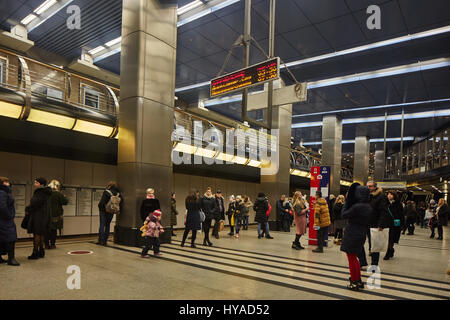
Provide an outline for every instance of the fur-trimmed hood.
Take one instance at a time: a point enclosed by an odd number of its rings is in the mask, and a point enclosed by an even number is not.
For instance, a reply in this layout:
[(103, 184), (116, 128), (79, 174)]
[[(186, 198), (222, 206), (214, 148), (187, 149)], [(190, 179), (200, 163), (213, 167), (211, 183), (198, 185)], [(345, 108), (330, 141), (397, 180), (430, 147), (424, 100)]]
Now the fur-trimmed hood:
[(383, 192), (383, 189), (380, 187), (378, 187), (372, 194), (371, 192), (372, 196), (376, 197), (377, 196)]

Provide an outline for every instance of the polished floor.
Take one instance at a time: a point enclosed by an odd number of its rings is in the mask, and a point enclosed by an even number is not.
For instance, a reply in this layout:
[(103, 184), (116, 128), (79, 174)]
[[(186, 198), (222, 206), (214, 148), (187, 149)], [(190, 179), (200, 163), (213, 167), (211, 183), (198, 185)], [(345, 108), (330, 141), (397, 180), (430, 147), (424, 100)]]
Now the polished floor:
[[(109, 241), (107, 247), (94, 245), (95, 237), (87, 237), (58, 240), (56, 249), (46, 251), (46, 258), (37, 260), (28, 260), (27, 256), (31, 253), (31, 241), (17, 243), (16, 255), (21, 267), (0, 265), (0, 300), (33, 299), (67, 299), (71, 300), (102, 299), (134, 299), (212, 300), (216, 299), (231, 300), (292, 300), (355, 299), (388, 300), (419, 299), (450, 300), (450, 276), (445, 273), (449, 266), (450, 252), (449, 227), (444, 230), (444, 240), (429, 239), (429, 230), (416, 228), (416, 235), (402, 237), (392, 260), (380, 262), (381, 276), (380, 289), (364, 289), (361, 293), (346, 290), (349, 275), (346, 256), (332, 242), (323, 254), (312, 253), (315, 246), (308, 246), (306, 238), (301, 240), (306, 250), (297, 251), (291, 248), (295, 233), (272, 232), (273, 240), (257, 238), (255, 227), (242, 231), (240, 240), (227, 236), (227, 228), (221, 233), (221, 239), (213, 239), (214, 247), (205, 247), (201, 245), (203, 237), (199, 235), (196, 249), (180, 246), (182, 231), (177, 231), (172, 243), (161, 245), (161, 257), (140, 258), (140, 248), (121, 246)], [(70, 290), (67, 285), (68, 279), (72, 274), (67, 273), (68, 266), (77, 265), (80, 271), (81, 288)], [(85, 255), (68, 255), (73, 250), (87, 250), (93, 253)], [(368, 274), (363, 272), (363, 282), (367, 281)]]

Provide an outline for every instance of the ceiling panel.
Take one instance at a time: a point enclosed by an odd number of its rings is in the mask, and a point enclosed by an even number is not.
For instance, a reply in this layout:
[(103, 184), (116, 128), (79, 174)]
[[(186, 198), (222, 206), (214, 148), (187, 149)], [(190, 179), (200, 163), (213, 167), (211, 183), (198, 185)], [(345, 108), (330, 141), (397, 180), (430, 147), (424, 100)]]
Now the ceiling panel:
[(366, 12), (367, 6), (364, 9), (354, 13), (354, 16), (366, 37), (372, 41), (381, 41), (381, 40), (395, 37), (408, 34), (398, 3), (395, 1), (391, 1), (386, 3), (379, 5), (381, 10), (381, 29), (375, 29), (371, 30), (367, 28), (366, 24), (369, 16)]
[(369, 6), (372, 5), (379, 5), (385, 3), (389, 3), (396, 2), (396, 0), (344, 0), (347, 4), (351, 11), (358, 11), (362, 10), (366, 11)]
[(336, 18), (317, 24), (317, 27), (320, 32), (331, 45), (337, 50), (363, 44), (367, 40), (361, 30), (362, 26), (359, 26), (355, 21), (351, 14)]
[(344, 1), (328, 0), (293, 0), (297, 5), (305, 14), (308, 19), (313, 23), (318, 23), (337, 17), (348, 14), (349, 11)]
[(190, 30), (179, 35), (179, 43), (193, 52), (201, 56), (207, 56), (219, 52), (224, 49), (219, 47), (212, 42), (208, 40), (193, 30)]
[(223, 22), (219, 20), (215, 20), (215, 21), (208, 23), (204, 25), (200, 28), (196, 28), (195, 31), (204, 36), (204, 37), (223, 49), (228, 50), (232, 47), (234, 43), (238, 38), (239, 34), (234, 31)]
[(181, 45), (178, 37), (177, 50), (177, 63), (186, 63), (192, 60), (194, 60), (200, 58), (200, 55), (197, 54), (192, 51)]
[(288, 32), (283, 34), (283, 37), (299, 52), (303, 59), (304, 58), (323, 54), (332, 50), (330, 46), (327, 42), (316, 29), (314, 26), (309, 26), (304, 28), (298, 29), (294, 31)]
[(450, 1), (446, 0), (434, 0), (430, 1), (416, 0), (398, 0), (406, 22), (409, 32), (413, 33), (424, 29), (428, 29), (430, 26), (439, 24), (444, 25), (450, 23), (450, 18), (449, 14), (450, 10)]

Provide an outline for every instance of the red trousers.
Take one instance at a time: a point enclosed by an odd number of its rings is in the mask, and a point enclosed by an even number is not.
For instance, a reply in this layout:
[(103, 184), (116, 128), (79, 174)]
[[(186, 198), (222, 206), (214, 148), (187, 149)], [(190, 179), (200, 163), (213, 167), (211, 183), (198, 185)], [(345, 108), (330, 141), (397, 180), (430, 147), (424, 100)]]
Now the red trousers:
[(349, 265), (350, 272), (352, 281), (357, 281), (361, 279), (360, 262), (359, 264), (358, 256), (357, 254), (353, 254), (347, 253), (347, 254)]

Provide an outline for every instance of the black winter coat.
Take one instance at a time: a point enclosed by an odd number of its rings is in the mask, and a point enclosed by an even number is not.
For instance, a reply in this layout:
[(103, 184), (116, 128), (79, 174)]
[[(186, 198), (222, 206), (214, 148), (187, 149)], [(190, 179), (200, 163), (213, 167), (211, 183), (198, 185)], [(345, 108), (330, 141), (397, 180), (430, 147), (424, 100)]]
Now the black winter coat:
[(390, 216), (387, 209), (389, 202), (386, 196), (381, 188), (377, 188), (376, 192), (371, 193), (369, 198), (370, 200), (369, 202), (373, 210), (369, 221), (369, 228), (387, 228), (391, 227), (391, 221)]
[(258, 197), (255, 202), (253, 208), (256, 212), (255, 217), (255, 222), (262, 223), (266, 223), (267, 221), (267, 217), (266, 213), (269, 208), (268, 202), (267, 198), (263, 197)]
[[(402, 229), (405, 223), (405, 218), (403, 214), (403, 209), (402, 204), (398, 201), (392, 201), (394, 202), (390, 202), (388, 208), (389, 216), (392, 220), (392, 224), (389, 231), (390, 236), (389, 234), (390, 239), (392, 239), (394, 243), (398, 243), (400, 238), (401, 232)], [(400, 226), (396, 227), (395, 225), (394, 227), (394, 219), (399, 219), (400, 221)], [(392, 217), (391, 215), (392, 212)]]
[(412, 205), (407, 205), (404, 209), (404, 215), (406, 219), (406, 223), (408, 224), (412, 224), (416, 222), (417, 220), (417, 216), (418, 216), (417, 212)]
[(140, 209), (140, 214), (142, 221), (145, 221), (148, 216), (156, 210), (161, 209), (159, 200), (155, 198), (153, 199), (144, 199), (142, 202)]
[(51, 204), (49, 200), (52, 194), (52, 190), (48, 187), (40, 188), (35, 190), (30, 202), (29, 206), (27, 206), (25, 210), (27, 214), (31, 214), (27, 228), (27, 232), (40, 235), (46, 235), (50, 231), (51, 223)]
[[(220, 197), (220, 198), (216, 196), (215, 198), (216, 202), (217, 210), (215, 219), (218, 219), (225, 220), (225, 212), (224, 201), (223, 197)], [(219, 204), (220, 202), (220, 206)]]
[(214, 219), (217, 215), (217, 205), (215, 197), (213, 196), (209, 198), (205, 196), (203, 196), (200, 201), (201, 208), (205, 215), (206, 219), (210, 220)]
[(333, 223), (336, 220), (343, 220), (342, 216), (342, 212), (343, 204), (341, 203), (335, 203), (332, 207), (333, 209), (333, 213), (332, 215), (333, 219)]
[(240, 203), (236, 202), (235, 204), (235, 208), (236, 208), (234, 215), (234, 221), (241, 221), (243, 217), (243, 214), (245, 210), (245, 206), (243, 201), (238, 202)]
[(438, 214), (438, 225), (441, 226), (447, 226), (448, 224), (448, 218), (449, 212), (450, 210), (448, 205), (446, 204), (445, 204), (441, 207), (440, 208)]
[(0, 185), (0, 243), (15, 242), (17, 239), (17, 235), (16, 226), (14, 221), (15, 213), (14, 200), (12, 196), (10, 188), (4, 185)]
[(186, 201), (185, 203), (187, 211), (186, 222), (186, 229), (193, 230), (201, 230), (200, 211), (201, 205), (199, 200), (195, 200), (197, 201), (190, 202)]
[(350, 201), (347, 201), (342, 212), (342, 218), (347, 219), (348, 220), (348, 224), (344, 232), (342, 241), (341, 250), (347, 253), (358, 254), (362, 252), (366, 239), (368, 223), (374, 209), (368, 204), (369, 196), (369, 190), (365, 187), (361, 186), (358, 184), (353, 184), (348, 192), (349, 198), (354, 198)]

